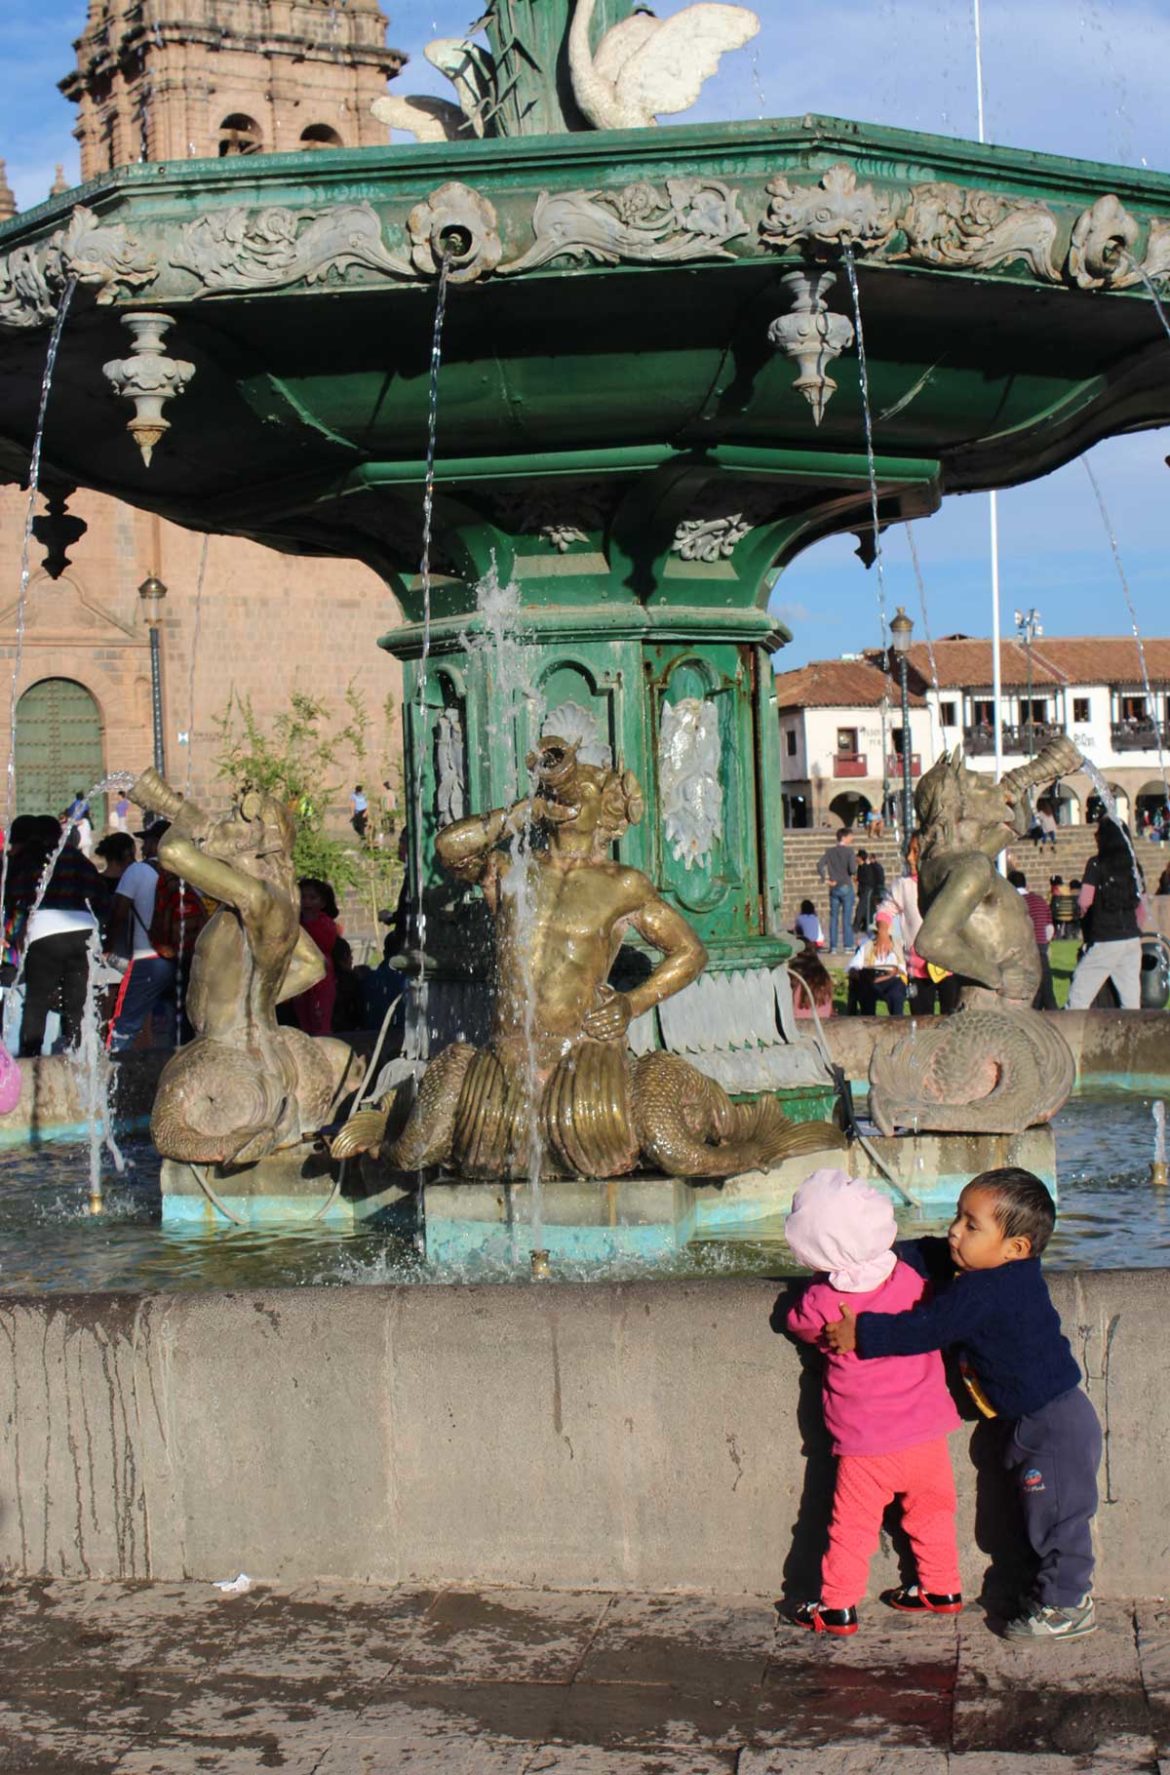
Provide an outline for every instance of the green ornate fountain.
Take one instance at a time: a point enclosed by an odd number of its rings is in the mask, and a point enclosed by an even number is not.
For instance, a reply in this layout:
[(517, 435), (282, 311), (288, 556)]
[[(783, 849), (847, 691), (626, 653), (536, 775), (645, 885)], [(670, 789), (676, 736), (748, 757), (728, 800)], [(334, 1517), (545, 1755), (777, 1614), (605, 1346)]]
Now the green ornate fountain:
[[(592, 123), (674, 108), (714, 65), (712, 45), (636, 80), (656, 30), (701, 36), (694, 22), (655, 21), (619, 0), (498, 0), (489, 13), (490, 54), (467, 52), (447, 140), (348, 152), (130, 166), (0, 227), (0, 474), (26, 477), (50, 326), (73, 279), (44, 441), (44, 488), (95, 487), (193, 528), (240, 534), (288, 551), (360, 558), (381, 574), (407, 620), (371, 609), (371, 636), (407, 663), (408, 752), (422, 761), (422, 853), (443, 819), (506, 802), (542, 729), (619, 758), (647, 790), (647, 817), (623, 836), (618, 855), (650, 876), (700, 933), (709, 967), (638, 1039), (688, 1053), (732, 1091), (801, 1084), (774, 995), (783, 958), (781, 768), (770, 656), (788, 637), (767, 608), (783, 566), (821, 536), (855, 530), (864, 558), (874, 549), (862, 391), (846, 253), (856, 265), (872, 415), (879, 524), (929, 514), (945, 494), (1008, 485), (1041, 475), (1105, 436), (1170, 419), (1170, 348), (1151, 297), (1170, 282), (1170, 177), (814, 117), (697, 127), (598, 129)], [(491, 650), (463, 645), (477, 625), (476, 589), (491, 573), (520, 592), (510, 646), (521, 649), (533, 695), (499, 723)], [(426, 673), (420, 560), (435, 286), (445, 256), (450, 278), (441, 352)], [(471, 1020), (466, 944), (453, 920), (432, 919), (430, 934), (451, 1020)]]

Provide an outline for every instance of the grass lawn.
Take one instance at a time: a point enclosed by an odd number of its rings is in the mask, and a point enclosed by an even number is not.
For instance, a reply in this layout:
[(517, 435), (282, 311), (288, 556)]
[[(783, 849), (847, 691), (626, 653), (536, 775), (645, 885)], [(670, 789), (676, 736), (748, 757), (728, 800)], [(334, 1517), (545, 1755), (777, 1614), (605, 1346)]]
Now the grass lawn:
[[(1049, 952), (1056, 999), (1059, 1007), (1063, 1009), (1067, 1000), (1070, 983), (1075, 966), (1078, 947), (1076, 939), (1052, 941)], [(847, 1001), (845, 967), (835, 959), (831, 962), (822, 955), (822, 960), (833, 978), (834, 988), (834, 1011), (836, 1015), (844, 1015)], [(888, 1014), (885, 1006), (879, 1004), (876, 1012), (879, 1016)]]

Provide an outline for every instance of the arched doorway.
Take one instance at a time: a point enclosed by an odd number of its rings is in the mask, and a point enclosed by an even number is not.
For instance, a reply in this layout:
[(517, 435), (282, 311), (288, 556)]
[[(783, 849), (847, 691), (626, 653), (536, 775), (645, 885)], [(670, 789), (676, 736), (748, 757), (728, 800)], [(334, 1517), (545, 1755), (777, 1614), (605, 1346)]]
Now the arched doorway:
[(1135, 813), (1139, 829), (1147, 829), (1157, 816), (1159, 827), (1163, 824), (1164, 810), (1168, 798), (1166, 787), (1160, 779), (1147, 782), (1138, 792), (1135, 799)]
[(864, 827), (866, 817), (872, 810), (872, 804), (865, 795), (854, 791), (842, 791), (831, 801), (829, 811), (842, 827), (853, 827), (856, 823)]
[[(1118, 818), (1124, 823), (1129, 823), (1129, 796), (1118, 784), (1111, 784), (1107, 785), (1116, 805)], [(1100, 819), (1104, 811), (1104, 806), (1099, 795), (1095, 791), (1087, 798), (1085, 806), (1086, 823), (1094, 824)]]
[(1059, 827), (1071, 827), (1081, 824), (1081, 804), (1076, 792), (1063, 782), (1059, 782), (1037, 803), (1038, 808), (1046, 803), (1050, 804)]
[[(85, 793), (104, 776), (103, 750), (100, 711), (94, 698), (82, 684), (66, 678), (49, 678), (32, 685), (19, 699), (17, 709), (15, 763), (16, 813), (59, 813), (70, 804), (78, 790)], [(104, 799), (91, 809), (95, 830), (100, 831), (105, 822)]]

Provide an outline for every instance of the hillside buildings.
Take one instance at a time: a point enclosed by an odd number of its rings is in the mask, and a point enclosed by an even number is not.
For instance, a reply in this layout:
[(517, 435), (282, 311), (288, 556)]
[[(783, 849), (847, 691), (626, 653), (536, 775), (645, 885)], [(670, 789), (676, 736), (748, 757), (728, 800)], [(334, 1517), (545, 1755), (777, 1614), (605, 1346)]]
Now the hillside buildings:
[[(1103, 775), (1123, 817), (1134, 821), (1164, 804), (1170, 756), (1170, 638), (1145, 640), (1145, 673), (1136, 640), (1129, 636), (1006, 641), (1001, 646), (1003, 760), (1006, 769), (1034, 754), (1055, 734), (1067, 734)], [(853, 821), (884, 806), (892, 817), (902, 781), (902, 717), (898, 673), (887, 673), (885, 656), (877, 651), (832, 661), (820, 661), (777, 676), (786, 823), (795, 827)], [(996, 764), (991, 643), (984, 639), (955, 634), (932, 643), (914, 643), (908, 653), (912, 773), (915, 779), (944, 748), (961, 747), (972, 768), (992, 770)], [(1082, 771), (1054, 786), (1049, 794), (1059, 822), (1071, 826), (1094, 819), (1101, 803), (1091, 777)]]

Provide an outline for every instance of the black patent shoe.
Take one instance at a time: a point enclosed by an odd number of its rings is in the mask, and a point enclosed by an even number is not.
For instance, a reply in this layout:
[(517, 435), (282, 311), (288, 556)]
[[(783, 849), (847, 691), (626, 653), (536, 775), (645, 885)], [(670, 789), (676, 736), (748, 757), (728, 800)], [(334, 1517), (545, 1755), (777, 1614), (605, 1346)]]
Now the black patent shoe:
[(824, 1633), (841, 1637), (853, 1635), (858, 1632), (858, 1618), (856, 1607), (838, 1608), (827, 1608), (818, 1602), (807, 1602), (797, 1605), (786, 1617), (799, 1627), (818, 1633)]
[(915, 1614), (957, 1615), (963, 1608), (963, 1599), (961, 1593), (930, 1593), (920, 1590), (917, 1585), (910, 1585), (883, 1592), (881, 1598), (886, 1605), (899, 1612)]

